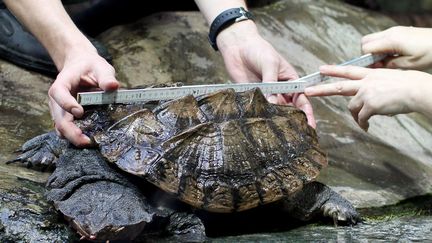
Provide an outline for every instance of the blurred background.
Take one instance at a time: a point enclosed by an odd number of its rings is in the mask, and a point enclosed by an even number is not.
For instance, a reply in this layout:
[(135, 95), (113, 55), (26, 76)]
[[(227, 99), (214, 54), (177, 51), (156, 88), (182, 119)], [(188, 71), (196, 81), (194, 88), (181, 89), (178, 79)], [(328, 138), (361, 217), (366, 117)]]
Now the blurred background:
[(402, 25), (410, 26), (425, 27), (432, 27), (432, 0), (400, 0), (396, 1), (392, 0), (345, 0), (347, 3), (361, 7), (384, 13), (388, 15), (394, 19), (394, 20)]
[[(386, 14), (392, 18), (401, 25), (409, 26), (426, 27), (432, 27), (432, 0), (362, 0), (339, 0), (355, 6), (375, 11)], [(281, 1), (290, 1), (288, 0), (248, 0), (249, 7), (258, 7), (270, 4), (271, 3)]]
[[(80, 29), (91, 36), (95, 36), (115, 24), (122, 24), (134, 21), (148, 14), (161, 11), (198, 11), (194, 1), (176, 1), (160, 0), (154, 3), (150, 6), (145, 1), (133, 0), (62, 0), (66, 8)], [(432, 27), (432, 0), (339, 0), (355, 6), (379, 12), (384, 13), (392, 18), (401, 25), (423, 27)], [(248, 5), (252, 8), (264, 6), (279, 1), (291, 1), (289, 0), (247, 0)], [(115, 18), (111, 17), (114, 12), (127, 14), (116, 14)], [(103, 19), (105, 21), (97, 21)]]

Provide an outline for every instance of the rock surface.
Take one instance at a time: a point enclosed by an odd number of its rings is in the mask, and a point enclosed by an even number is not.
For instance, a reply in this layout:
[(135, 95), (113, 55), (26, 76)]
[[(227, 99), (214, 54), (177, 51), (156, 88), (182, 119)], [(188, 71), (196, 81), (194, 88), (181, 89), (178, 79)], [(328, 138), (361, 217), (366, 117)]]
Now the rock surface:
[[(365, 133), (356, 125), (346, 107), (349, 99), (343, 97), (313, 98), (313, 103), (318, 124), (318, 131), (321, 147), (329, 154), (329, 166), (320, 176), (319, 180), (331, 186), (360, 208), (381, 206), (395, 203), (403, 199), (432, 192), (432, 155), (431, 124), (424, 118), (416, 114), (372, 118), (369, 132)], [(199, 12), (169, 12), (150, 16), (130, 25), (115, 27), (103, 34), (100, 39), (108, 46), (114, 57), (114, 65), (117, 69), (118, 79), (122, 81), (124, 87), (180, 81), (187, 84), (224, 83), (229, 80), (219, 53), (213, 51), (206, 41), (208, 28)], [(395, 24), (389, 18), (335, 1), (292, 0), (277, 2), (271, 5), (253, 10), (261, 33), (271, 42), (280, 53), (296, 67), (300, 75), (315, 72), (321, 64), (342, 62), (360, 55), (360, 37), (366, 34), (384, 29)], [(53, 218), (52, 209), (43, 197), (43, 184), (49, 174), (27, 170), (18, 166), (0, 163), (0, 241), (30, 241), (35, 238), (50, 242), (72, 240), (62, 221), (58, 223)], [(14, 158), (14, 152), (25, 140), (52, 129), (47, 102), (47, 90), (52, 80), (43, 76), (23, 70), (0, 60), (0, 162)], [(22, 214), (18, 220), (12, 216)]]
[[(318, 124), (318, 131), (321, 144), (328, 153), (331, 165), (321, 176), (321, 181), (332, 186), (359, 207), (372, 207), (395, 203), (402, 199), (429, 192), (432, 185), (431, 150), (431, 126), (419, 115), (400, 115), (393, 117), (373, 117), (368, 134), (361, 130), (353, 120), (347, 108), (348, 98), (342, 97), (313, 98), (313, 103)], [(224, 70), (222, 58), (206, 44), (207, 26), (199, 13), (178, 12), (158, 14), (130, 25), (114, 28), (101, 37), (114, 54), (114, 63), (117, 68), (120, 79), (129, 87), (152, 83), (156, 84), (174, 81), (180, 81), (187, 84), (222, 83), (230, 79)], [(385, 29), (396, 24), (392, 20), (380, 15), (334, 1), (292, 0), (294, 1), (280, 1), (266, 7), (253, 9), (261, 32), (302, 75), (316, 71), (320, 65), (327, 63), (339, 63), (360, 55), (360, 39), (363, 35)]]

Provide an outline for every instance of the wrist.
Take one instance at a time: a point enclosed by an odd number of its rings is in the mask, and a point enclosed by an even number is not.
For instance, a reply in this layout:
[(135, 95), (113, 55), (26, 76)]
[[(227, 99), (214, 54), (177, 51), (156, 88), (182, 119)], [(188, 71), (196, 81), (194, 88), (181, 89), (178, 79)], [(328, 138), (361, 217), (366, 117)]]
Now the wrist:
[(254, 22), (250, 20), (240, 22), (236, 23), (226, 28), (220, 32), (216, 39), (217, 46), (221, 52), (223, 52), (233, 47), (243, 46), (248, 40), (256, 38), (259, 34), (256, 26)]
[(209, 41), (214, 50), (218, 51), (218, 46), (217, 39), (220, 33), (226, 29), (232, 26), (246, 21), (251, 22), (252, 18), (253, 18), (252, 14), (242, 7), (236, 8), (230, 8), (220, 13), (212, 22), (210, 26), (209, 35)]
[(55, 47), (51, 49), (54, 53), (50, 53), (54, 62), (59, 70), (63, 68), (66, 62), (73, 60), (77, 56), (79, 56), (85, 53), (93, 53), (97, 54), (97, 50), (87, 38), (80, 32), (75, 35), (76, 36), (71, 36), (67, 37), (57, 43), (59, 43)]

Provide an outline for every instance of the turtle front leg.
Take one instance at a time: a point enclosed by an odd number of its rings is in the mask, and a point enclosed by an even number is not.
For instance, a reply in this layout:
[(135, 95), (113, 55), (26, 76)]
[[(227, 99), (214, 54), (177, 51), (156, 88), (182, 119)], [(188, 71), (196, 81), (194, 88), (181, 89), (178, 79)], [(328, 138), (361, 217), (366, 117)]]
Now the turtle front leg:
[(70, 146), (70, 143), (66, 139), (62, 139), (58, 137), (54, 131), (53, 131), (35, 137), (29, 140), (22, 145), (21, 149), (17, 150), (20, 154), (14, 159), (6, 162), (7, 163), (21, 162), (27, 166), (40, 169), (45, 169), (55, 167), (59, 156), (63, 153), (64, 150)]
[(303, 189), (292, 197), (287, 199), (283, 200), (283, 208), (289, 212), (292, 216), (301, 220), (306, 221), (319, 217), (323, 217), (332, 219), (336, 226), (338, 223), (352, 225), (358, 223), (361, 219), (359, 215), (351, 203), (340, 195), (324, 184), (317, 182), (312, 182), (305, 185)]

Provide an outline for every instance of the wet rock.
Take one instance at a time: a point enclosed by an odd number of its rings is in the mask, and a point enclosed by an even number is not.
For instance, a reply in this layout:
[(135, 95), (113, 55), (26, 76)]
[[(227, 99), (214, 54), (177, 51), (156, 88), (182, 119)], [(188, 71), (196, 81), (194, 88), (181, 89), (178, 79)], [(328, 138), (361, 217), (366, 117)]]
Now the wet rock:
[(46, 201), (43, 195), (44, 191), (44, 184), (33, 181), (28, 177), (39, 176), (37, 172), (33, 175), (27, 175), (27, 178), (21, 176), (13, 170), (6, 171), (2, 168), (0, 171), (0, 242), (69, 242), (77, 239), (75, 235), (58, 215), (52, 205)]
[(430, 242), (432, 239), (430, 233), (432, 229), (432, 218), (429, 216), (405, 216), (407, 217), (396, 218), (388, 220), (373, 222), (362, 224), (355, 227), (312, 226), (305, 226), (290, 230), (289, 232), (282, 232), (274, 233), (270, 236), (267, 234), (254, 234), (222, 238), (212, 241), (213, 243), (232, 242), (258, 242), (269, 241), (269, 239), (274, 242), (304, 242), (306, 238), (308, 242)]
[(0, 242), (68, 242), (77, 240), (75, 233), (70, 230), (51, 204), (47, 202), (44, 196), (45, 186), (49, 173), (30, 170), (16, 165), (6, 165), (3, 163), (15, 157), (14, 150), (18, 149), (23, 142), (30, 137), (41, 133), (49, 129), (51, 124), (47, 107), (47, 92), (51, 79), (38, 74), (26, 71), (4, 61), (0, 61), (0, 171)]
[(0, 139), (0, 161), (5, 161), (13, 157), (12, 152), (21, 146), (22, 142), (30, 137), (41, 133), (48, 130), (52, 123), (49, 116), (47, 91), (52, 80), (42, 75), (27, 71), (6, 62), (0, 60)]
[[(321, 144), (329, 154), (330, 166), (320, 177), (320, 181), (330, 185), (350, 200), (358, 207), (378, 206), (395, 203), (405, 198), (430, 192), (432, 171), (430, 167), (432, 142), (429, 138), (432, 130), (430, 124), (418, 115), (400, 115), (393, 117), (372, 117), (369, 133), (363, 132), (353, 120), (347, 108), (348, 98), (342, 97), (327, 97), (312, 99), (318, 124), (318, 132)], [(189, 84), (218, 83), (228, 82), (229, 78), (223, 67), (223, 62), (218, 53), (213, 51), (206, 43), (208, 27), (199, 13), (178, 12), (157, 14), (130, 25), (117, 27), (104, 34), (102, 39), (114, 54), (114, 62), (121, 80), (128, 86), (179, 81)], [(320, 65), (327, 63), (339, 63), (361, 55), (360, 48), (360, 40), (363, 35), (385, 29), (396, 24), (388, 17), (335, 1), (292, 0), (294, 1), (280, 1), (264, 7), (253, 9), (260, 32), (268, 39), (283, 56), (293, 64), (301, 75), (316, 71)]]
[[(349, 99), (343, 97), (313, 98), (313, 103), (318, 124), (318, 131), (321, 147), (328, 153), (330, 166), (320, 176), (319, 180), (331, 186), (358, 207), (373, 207), (396, 203), (403, 199), (431, 192), (432, 160), (431, 122), (418, 115), (400, 115), (392, 117), (372, 117), (369, 133), (365, 133), (356, 125), (346, 107)], [(123, 87), (181, 81), (187, 84), (222, 83), (229, 80), (220, 55), (207, 44), (208, 27), (201, 15), (195, 12), (172, 12), (152, 15), (133, 24), (113, 28), (102, 35), (101, 40), (108, 46), (114, 57), (114, 64)], [(286, 59), (290, 61), (302, 75), (316, 71), (321, 64), (342, 62), (360, 55), (360, 39), (362, 35), (381, 30), (396, 24), (389, 18), (335, 1), (292, 0), (279, 2), (253, 10), (260, 31)], [(63, 223), (58, 224), (58, 218), (43, 196), (43, 185), (49, 174), (32, 171), (12, 165), (0, 165), (0, 241), (29, 241), (34, 238), (49, 242), (72, 241), (68, 230)], [(14, 158), (13, 151), (29, 138), (48, 131), (52, 127), (47, 104), (47, 91), (52, 79), (18, 68), (0, 60), (0, 160), (5, 161)]]

